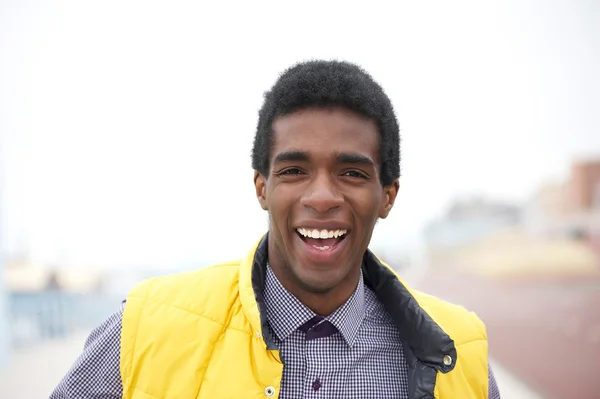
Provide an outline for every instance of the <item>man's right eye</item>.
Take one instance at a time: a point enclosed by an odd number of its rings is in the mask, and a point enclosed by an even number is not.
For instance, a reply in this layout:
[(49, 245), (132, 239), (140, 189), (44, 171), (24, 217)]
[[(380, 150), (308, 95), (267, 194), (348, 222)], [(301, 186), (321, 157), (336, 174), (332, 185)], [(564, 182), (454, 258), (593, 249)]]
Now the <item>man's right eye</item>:
[(291, 168), (282, 171), (278, 174), (283, 175), (298, 175), (303, 173), (302, 171), (296, 168)]

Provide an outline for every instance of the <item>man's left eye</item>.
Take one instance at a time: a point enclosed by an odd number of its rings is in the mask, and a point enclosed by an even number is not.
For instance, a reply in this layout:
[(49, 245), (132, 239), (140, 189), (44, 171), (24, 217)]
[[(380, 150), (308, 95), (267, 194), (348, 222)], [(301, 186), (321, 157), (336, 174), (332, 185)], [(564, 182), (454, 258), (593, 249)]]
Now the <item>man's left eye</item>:
[(346, 176), (358, 178), (365, 178), (365, 175), (357, 171), (349, 171), (345, 173)]

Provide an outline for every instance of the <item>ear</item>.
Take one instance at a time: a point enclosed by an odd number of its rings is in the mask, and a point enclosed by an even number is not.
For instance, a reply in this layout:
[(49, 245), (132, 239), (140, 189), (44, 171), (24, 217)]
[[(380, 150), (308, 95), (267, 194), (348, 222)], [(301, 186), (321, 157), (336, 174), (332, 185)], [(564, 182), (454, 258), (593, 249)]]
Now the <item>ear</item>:
[(384, 194), (379, 214), (380, 219), (385, 219), (389, 214), (395, 202), (399, 189), (399, 182), (397, 178), (393, 183), (383, 188)]
[(268, 207), (266, 197), (266, 183), (267, 183), (266, 179), (263, 175), (256, 171), (254, 173), (254, 183), (255, 187), (256, 195), (261, 206), (263, 210), (268, 210)]

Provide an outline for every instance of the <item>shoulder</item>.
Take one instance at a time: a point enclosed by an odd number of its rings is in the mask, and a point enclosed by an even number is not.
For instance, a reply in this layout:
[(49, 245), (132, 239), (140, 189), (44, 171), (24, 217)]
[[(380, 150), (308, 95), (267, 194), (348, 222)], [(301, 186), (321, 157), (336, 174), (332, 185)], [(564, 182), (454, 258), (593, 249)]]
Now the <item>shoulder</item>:
[(238, 283), (240, 261), (230, 261), (196, 270), (151, 278), (141, 282), (132, 289), (128, 296), (128, 301), (134, 298), (145, 298), (150, 296), (154, 299), (158, 299), (171, 298), (174, 293), (186, 292), (191, 289), (199, 294), (209, 295), (226, 292), (225, 288), (232, 287)]
[(475, 393), (479, 397), (487, 397), (490, 387), (490, 378), (488, 366), (488, 345), (486, 329), (482, 320), (473, 312), (464, 307), (441, 299), (432, 295), (416, 290), (410, 290), (413, 296), (419, 305), (444, 332), (454, 341), (457, 359), (453, 368), (453, 372), (439, 375), (436, 387), (440, 392), (439, 396), (444, 398), (446, 393), (451, 393), (451, 396), (456, 396), (457, 388)]
[(411, 293), (422, 309), (458, 344), (480, 340), (487, 340), (486, 328), (482, 320), (473, 312), (464, 307), (441, 299), (432, 295), (416, 290), (411, 289)]
[(150, 323), (158, 322), (161, 317), (170, 317), (176, 312), (199, 316), (205, 319), (222, 322), (223, 317), (240, 306), (239, 299), (239, 261), (231, 261), (192, 271), (153, 278), (142, 282), (136, 286), (129, 292), (123, 318), (124, 330), (130, 331), (129, 327), (139, 325), (143, 319)]

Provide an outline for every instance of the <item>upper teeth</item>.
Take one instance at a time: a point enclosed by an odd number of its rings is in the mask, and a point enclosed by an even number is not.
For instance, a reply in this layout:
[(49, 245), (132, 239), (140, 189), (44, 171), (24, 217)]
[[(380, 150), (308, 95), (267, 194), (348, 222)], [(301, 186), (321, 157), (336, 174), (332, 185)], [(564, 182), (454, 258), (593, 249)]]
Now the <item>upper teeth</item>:
[(310, 238), (320, 239), (333, 238), (337, 238), (342, 236), (347, 233), (347, 229), (337, 230), (325, 230), (327, 229), (320, 230), (316, 229), (298, 228), (297, 230), (302, 236)]

